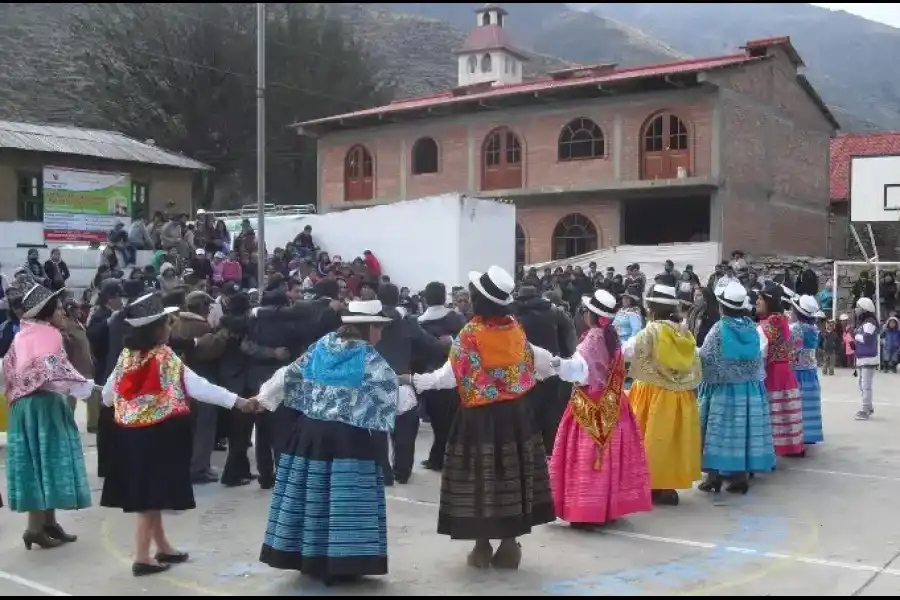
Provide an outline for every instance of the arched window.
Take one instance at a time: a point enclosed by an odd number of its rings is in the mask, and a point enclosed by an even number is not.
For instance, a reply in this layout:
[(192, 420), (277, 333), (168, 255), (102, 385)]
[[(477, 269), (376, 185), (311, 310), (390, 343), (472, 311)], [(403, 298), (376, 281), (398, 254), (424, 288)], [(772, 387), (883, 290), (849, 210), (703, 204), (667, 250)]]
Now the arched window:
[(527, 242), (524, 230), (517, 222), (515, 228), (515, 263), (517, 268), (524, 265), (526, 262), (527, 251), (526, 250)]
[(670, 179), (678, 177), (680, 170), (688, 176), (690, 167), (689, 132), (684, 122), (676, 115), (669, 113), (662, 113), (652, 117), (645, 126), (642, 133), (641, 149), (642, 153), (642, 179)]
[(478, 61), (477, 56), (472, 55), (468, 59), (468, 67), (469, 73), (473, 74), (476, 73)]
[(483, 26), (491, 25), (490, 24), (490, 17), (489, 13), (486, 12), (482, 14), (482, 16), (481, 21)]
[(482, 56), (481, 63), (481, 69), (483, 73), (488, 73), (492, 72), (492, 59), (491, 55), (486, 53)]
[(345, 159), (345, 200), (349, 201), (358, 200), (371, 200), (374, 196), (374, 163), (371, 153), (362, 145), (355, 145), (348, 152)]
[(417, 140), (412, 147), (412, 174), (415, 175), (437, 173), (439, 167), (438, 146), (435, 140), (429, 137), (424, 137)]
[(494, 130), (486, 136), (482, 149), (482, 190), (513, 189), (522, 188), (522, 149), (521, 144), (516, 134), (506, 127), (501, 127)]
[(558, 157), (559, 161), (600, 158), (605, 156), (605, 142), (602, 130), (593, 120), (585, 118), (577, 118), (566, 125), (561, 132), (558, 144)]
[(577, 213), (572, 213), (560, 220), (553, 232), (553, 260), (569, 258), (597, 250), (598, 246), (598, 238), (597, 231), (593, 223), (586, 217)]

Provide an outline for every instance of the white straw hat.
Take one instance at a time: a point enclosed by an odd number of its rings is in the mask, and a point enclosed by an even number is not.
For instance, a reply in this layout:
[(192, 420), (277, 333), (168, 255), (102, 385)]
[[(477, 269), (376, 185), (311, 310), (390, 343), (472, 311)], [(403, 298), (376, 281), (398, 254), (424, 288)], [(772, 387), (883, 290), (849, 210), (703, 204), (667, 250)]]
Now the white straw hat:
[(514, 300), (512, 294), (515, 288), (515, 282), (508, 272), (497, 266), (491, 266), (486, 273), (482, 273), (475, 271), (469, 272), (469, 279), (473, 286), (484, 296), (489, 300), (499, 305), (504, 306), (511, 304)]

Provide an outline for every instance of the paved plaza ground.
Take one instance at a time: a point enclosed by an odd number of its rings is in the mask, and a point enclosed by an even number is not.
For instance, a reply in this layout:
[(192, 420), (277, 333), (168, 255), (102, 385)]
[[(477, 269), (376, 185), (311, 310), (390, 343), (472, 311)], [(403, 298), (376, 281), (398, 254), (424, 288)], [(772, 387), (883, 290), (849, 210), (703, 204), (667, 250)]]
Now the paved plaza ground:
[[(25, 552), (21, 540), (25, 517), (0, 510), (0, 596), (137, 595), (169, 596), (206, 595), (588, 595), (592, 596), (677, 595), (797, 595), (858, 596), (900, 595), (900, 376), (887, 374), (876, 377), (876, 414), (869, 423), (852, 420), (858, 405), (857, 380), (845, 371), (823, 381), (826, 444), (810, 448), (807, 459), (780, 459), (777, 473), (756, 478), (748, 496), (709, 496), (696, 491), (685, 492), (678, 508), (663, 508), (613, 524), (598, 532), (578, 532), (561, 523), (544, 526), (522, 540), (524, 558), (519, 572), (475, 571), (464, 565), (470, 543), (454, 542), (435, 534), (440, 475), (418, 470), (408, 485), (388, 489), (390, 574), (349, 587), (328, 589), (297, 574), (269, 569), (257, 561), (268, 508), (268, 494), (255, 486), (228, 490), (217, 484), (196, 487), (198, 509), (165, 518), (172, 542), (192, 555), (192, 561), (159, 576), (137, 579), (130, 575), (133, 519), (115, 511), (98, 507), (60, 516), (67, 530), (80, 536), (79, 542), (54, 550)], [(101, 484), (97, 477), (93, 436), (87, 436), (88, 464), (97, 501)], [(424, 458), (432, 438), (427, 424), (420, 434), (417, 457)]]

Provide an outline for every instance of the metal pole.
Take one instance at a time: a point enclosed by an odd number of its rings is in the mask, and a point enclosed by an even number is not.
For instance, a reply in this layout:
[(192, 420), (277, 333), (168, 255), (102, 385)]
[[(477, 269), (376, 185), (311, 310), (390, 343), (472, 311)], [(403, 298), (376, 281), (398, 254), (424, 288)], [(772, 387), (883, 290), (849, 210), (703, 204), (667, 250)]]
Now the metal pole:
[(263, 288), (266, 269), (265, 225), (264, 221), (266, 184), (266, 159), (265, 155), (266, 143), (265, 114), (265, 57), (266, 3), (257, 3), (257, 166), (257, 194), (258, 216), (257, 235), (259, 252), (258, 257), (258, 287)]
[(832, 321), (837, 322), (837, 317), (839, 292), (838, 279), (839, 272), (838, 267), (838, 261), (834, 261), (833, 266), (832, 291), (833, 292), (832, 303)]

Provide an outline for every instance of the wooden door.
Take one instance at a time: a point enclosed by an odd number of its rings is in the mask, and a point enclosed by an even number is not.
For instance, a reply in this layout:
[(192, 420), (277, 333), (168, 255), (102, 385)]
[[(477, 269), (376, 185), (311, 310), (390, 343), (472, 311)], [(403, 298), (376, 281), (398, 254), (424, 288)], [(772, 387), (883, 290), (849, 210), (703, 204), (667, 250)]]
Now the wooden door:
[(358, 200), (368, 200), (374, 198), (374, 168), (372, 156), (364, 146), (355, 146), (348, 152), (345, 163), (345, 200), (349, 201)]
[(490, 133), (485, 139), (482, 150), (482, 163), (483, 167), (482, 190), (513, 189), (521, 188), (523, 180), (522, 172), (522, 151), (519, 139), (513, 132), (505, 128), (500, 128)]
[(641, 178), (647, 180), (677, 178), (678, 167), (682, 167), (690, 175), (690, 164), (689, 137), (687, 127), (677, 116), (670, 114), (661, 114), (653, 118), (644, 129), (642, 144), (642, 167)]

